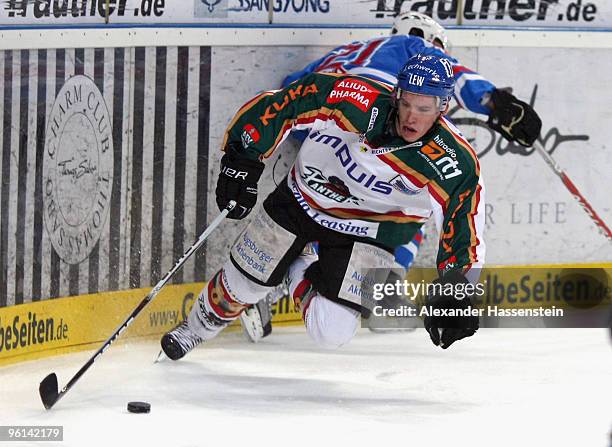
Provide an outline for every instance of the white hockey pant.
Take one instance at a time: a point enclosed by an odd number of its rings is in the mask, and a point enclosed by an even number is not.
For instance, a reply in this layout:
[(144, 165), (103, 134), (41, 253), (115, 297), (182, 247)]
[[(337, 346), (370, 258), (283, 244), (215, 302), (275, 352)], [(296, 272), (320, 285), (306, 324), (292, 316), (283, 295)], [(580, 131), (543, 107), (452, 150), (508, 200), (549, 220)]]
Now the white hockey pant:
[[(222, 268), (201, 291), (188, 317), (189, 328), (203, 339), (208, 340), (213, 338), (239, 316), (246, 307), (263, 299), (273, 288), (256, 284), (245, 276), (228, 260)], [(303, 319), (309, 336), (321, 347), (331, 349), (337, 348), (349, 342), (355, 334), (359, 324), (359, 312), (327, 299), (315, 291), (307, 289), (309, 284), (304, 278), (305, 269), (317, 259), (316, 255), (299, 256), (289, 268), (289, 291), (295, 301), (300, 303)]]

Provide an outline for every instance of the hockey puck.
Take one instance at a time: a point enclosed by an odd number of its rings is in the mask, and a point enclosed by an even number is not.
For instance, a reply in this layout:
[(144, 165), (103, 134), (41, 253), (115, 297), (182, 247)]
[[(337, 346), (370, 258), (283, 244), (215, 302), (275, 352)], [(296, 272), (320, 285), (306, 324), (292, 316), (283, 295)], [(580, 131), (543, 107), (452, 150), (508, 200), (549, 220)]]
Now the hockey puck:
[(133, 402), (129, 402), (127, 406), (127, 410), (132, 413), (149, 413), (151, 408), (150, 404), (146, 402), (142, 402), (134, 401)]

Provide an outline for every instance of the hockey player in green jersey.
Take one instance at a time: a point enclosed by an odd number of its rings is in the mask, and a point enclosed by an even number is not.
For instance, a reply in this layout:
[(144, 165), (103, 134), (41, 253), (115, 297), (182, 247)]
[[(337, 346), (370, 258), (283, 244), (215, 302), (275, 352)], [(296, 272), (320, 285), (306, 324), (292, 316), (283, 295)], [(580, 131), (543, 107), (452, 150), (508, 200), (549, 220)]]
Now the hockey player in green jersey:
[[(213, 338), (251, 304), (259, 301), (288, 274), (291, 296), (299, 304), (308, 334), (322, 347), (336, 348), (350, 341), (357, 329), (363, 301), (351, 282), (366, 267), (392, 268), (394, 247), (408, 242), (432, 214), (441, 231), (437, 261), (441, 284), (475, 281), (484, 260), (484, 191), (478, 159), (469, 144), (444, 115), (453, 92), (454, 82), (451, 61), (429, 51), (413, 56), (399, 73), (395, 89), (362, 77), (332, 74), (310, 74), (281, 90), (263, 92), (245, 104), (232, 119), (223, 142), (224, 152), (216, 191), (217, 205), (222, 209), (233, 199), (239, 204), (228, 216), (240, 220), (248, 215), (257, 202), (257, 184), (266, 160), (292, 129), (308, 129), (308, 134), (286, 179), (273, 191), (230, 249), (230, 258), (201, 292), (186, 321), (162, 337), (162, 349), (170, 359), (179, 359), (201, 342)], [(479, 320), (469, 317), (442, 320), (434, 316), (425, 318), (425, 326), (434, 344), (446, 348), (459, 339), (475, 334)], [(428, 296), (427, 305), (443, 310), (469, 307), (469, 298), (457, 299), (453, 296)], [(313, 260), (299, 258), (304, 247), (313, 240), (319, 243), (318, 257)]]

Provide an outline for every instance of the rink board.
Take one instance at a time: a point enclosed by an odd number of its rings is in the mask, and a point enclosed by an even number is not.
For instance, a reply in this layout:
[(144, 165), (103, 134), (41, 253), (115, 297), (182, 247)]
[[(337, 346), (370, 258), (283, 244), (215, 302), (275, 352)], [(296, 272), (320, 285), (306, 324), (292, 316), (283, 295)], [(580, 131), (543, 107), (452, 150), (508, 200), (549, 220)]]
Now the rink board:
[[(143, 288), (126, 291), (112, 292), (49, 300), (8, 307), (0, 309), (0, 365), (74, 351), (99, 347), (125, 319), (150, 290)], [(554, 308), (567, 309), (593, 307), (591, 302), (565, 299), (562, 293), (551, 293), (551, 278), (563, 271), (576, 268), (596, 270), (605, 277), (601, 290), (594, 292), (601, 298), (594, 306), (609, 309), (612, 303), (612, 264), (601, 265), (527, 266), (511, 268), (483, 270), (480, 282), (491, 283), (492, 290), (486, 293), (493, 298), (485, 301), (474, 301), (476, 307), (494, 306), (505, 309)], [(172, 328), (185, 319), (205, 283), (192, 283), (181, 285), (169, 285), (148, 305), (121, 336), (121, 340), (137, 337), (158, 336)], [(285, 297), (272, 307), (274, 325), (292, 325), (301, 324), (301, 314), (297, 312), (289, 298)], [(414, 283), (433, 281), (436, 275), (436, 270), (414, 269), (406, 279)], [(542, 290), (535, 294), (533, 284), (541, 284)]]
[[(99, 347), (127, 317), (149, 292), (147, 288), (125, 291), (111, 292), (48, 300), (3, 308), (0, 309), (0, 365), (69, 352)], [(166, 286), (152, 302), (142, 311), (125, 332), (121, 334), (120, 341), (137, 337), (157, 336), (169, 330), (185, 319), (195, 300), (205, 284), (201, 283)], [(288, 299), (284, 298), (273, 307), (275, 324), (293, 324), (301, 322), (301, 315), (290, 306)]]
[[(325, 53), (330, 47), (297, 45), (293, 46), (177, 46), (8, 50), (0, 51), (0, 112), (4, 125), (0, 130), (2, 176), (0, 218), (0, 307), (56, 298), (154, 286), (218, 212), (214, 195), (224, 130), (235, 112), (258, 91), (277, 87), (285, 76)], [(466, 65), (477, 70), (499, 86), (512, 85), (516, 95), (531, 102), (543, 119), (542, 141), (605, 222), (612, 222), (612, 211), (608, 195), (612, 152), (607, 150), (612, 130), (600, 124), (609, 118), (605, 94), (612, 65), (609, 48), (594, 48), (585, 53), (582, 48), (515, 47), (511, 37), (504, 46), (456, 46), (453, 53)], [(611, 262), (610, 243), (596, 230), (591, 220), (537, 153), (509, 144), (487, 128), (484, 118), (452, 107), (450, 115), (478, 152), (486, 190), (486, 263), (501, 264)], [(204, 281), (225, 262), (229, 245), (249, 221), (227, 221), (173, 280), (177, 284)], [(261, 201), (283, 178), (293, 160), (296, 148), (285, 142), (269, 160), (259, 186)], [(437, 233), (430, 222), (416, 263), (420, 267), (436, 265)], [(73, 98), (78, 97), (97, 127), (77, 118)], [(568, 77), (589, 80), (566, 88)], [(542, 59), (552, 68), (545, 74), (538, 68)], [(567, 72), (567, 60), (582, 60)], [(508, 67), (509, 60), (530, 62)], [(601, 67), (595, 73), (589, 67)]]
[[(192, 45), (205, 30), (180, 31), (167, 31), (175, 45), (161, 44), (162, 36), (148, 44), (143, 31), (132, 34), (134, 46), (114, 47), (84, 32), (78, 49), (57, 47), (0, 51), (0, 132), (2, 184), (0, 188), (0, 325), (5, 346), (7, 329), (20, 335), (17, 346), (0, 350), (0, 361), (91, 346), (102, 342), (189, 246), (218, 212), (214, 196), (223, 132), (235, 112), (257, 92), (278, 87), (285, 76), (324, 54), (331, 47), (323, 46), (330, 30), (309, 36), (308, 30), (294, 31), (296, 43), (250, 46), (237, 34), (240, 45), (225, 34), (203, 35), (200, 45)], [(608, 75), (612, 70), (611, 49), (604, 45), (584, 51), (579, 32), (566, 48), (557, 38), (538, 33), (531, 47), (525, 47), (525, 34), (511, 32), (480, 45), (479, 30), (471, 40), (454, 46), (453, 55), (501, 87), (512, 85), (515, 94), (533, 105), (543, 119), (542, 142), (605, 221), (612, 222), (609, 173), (612, 168), (612, 128), (601, 124), (610, 121)], [(485, 118), (453, 107), (448, 114), (477, 149), (486, 186), (487, 264), (609, 263), (612, 259), (611, 246), (551, 170), (534, 151), (512, 145), (487, 128)], [(249, 221), (226, 221), (176, 277), (151, 308), (161, 314), (143, 314), (127, 335), (159, 335), (183, 315), (187, 295), (196, 296), (202, 283), (227, 260), (228, 247)], [(260, 184), (260, 202), (282, 179), (292, 163), (296, 148), (284, 143), (269, 161)], [(434, 266), (438, 235), (430, 222), (415, 265)], [(330, 42), (339, 43), (365, 34), (335, 30)], [(96, 126), (69, 115), (77, 103)], [(300, 320), (286, 300), (281, 306), (290, 323)], [(83, 329), (80, 320), (96, 314), (96, 329)], [(602, 42), (610, 34), (599, 32)], [(279, 31), (267, 33), (278, 39)]]

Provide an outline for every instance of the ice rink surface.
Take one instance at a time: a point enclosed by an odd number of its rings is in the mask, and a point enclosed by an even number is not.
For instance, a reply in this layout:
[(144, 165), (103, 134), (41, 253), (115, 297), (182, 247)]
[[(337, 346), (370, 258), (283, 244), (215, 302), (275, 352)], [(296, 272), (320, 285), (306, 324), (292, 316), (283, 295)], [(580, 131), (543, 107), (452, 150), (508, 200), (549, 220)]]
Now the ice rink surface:
[[(0, 425), (64, 425), (63, 443), (9, 443), (5, 445), (118, 446), (376, 446), (393, 445), (433, 447), (438, 446), (609, 446), (612, 423), (612, 348), (608, 331), (598, 329), (486, 329), (444, 351), (432, 345), (423, 329), (412, 333), (376, 334), (362, 329), (349, 345), (336, 351), (321, 351), (310, 341), (302, 328), (276, 328), (271, 336), (257, 345), (250, 344), (236, 331), (199, 347), (182, 361), (153, 364), (159, 345), (154, 339), (113, 345), (50, 412), (44, 409), (38, 395), (38, 384), (49, 372), (57, 372), (61, 388), (91, 355), (91, 351), (0, 367)], [(126, 409), (128, 400), (148, 401), (152, 406), (151, 414), (130, 414)]]

